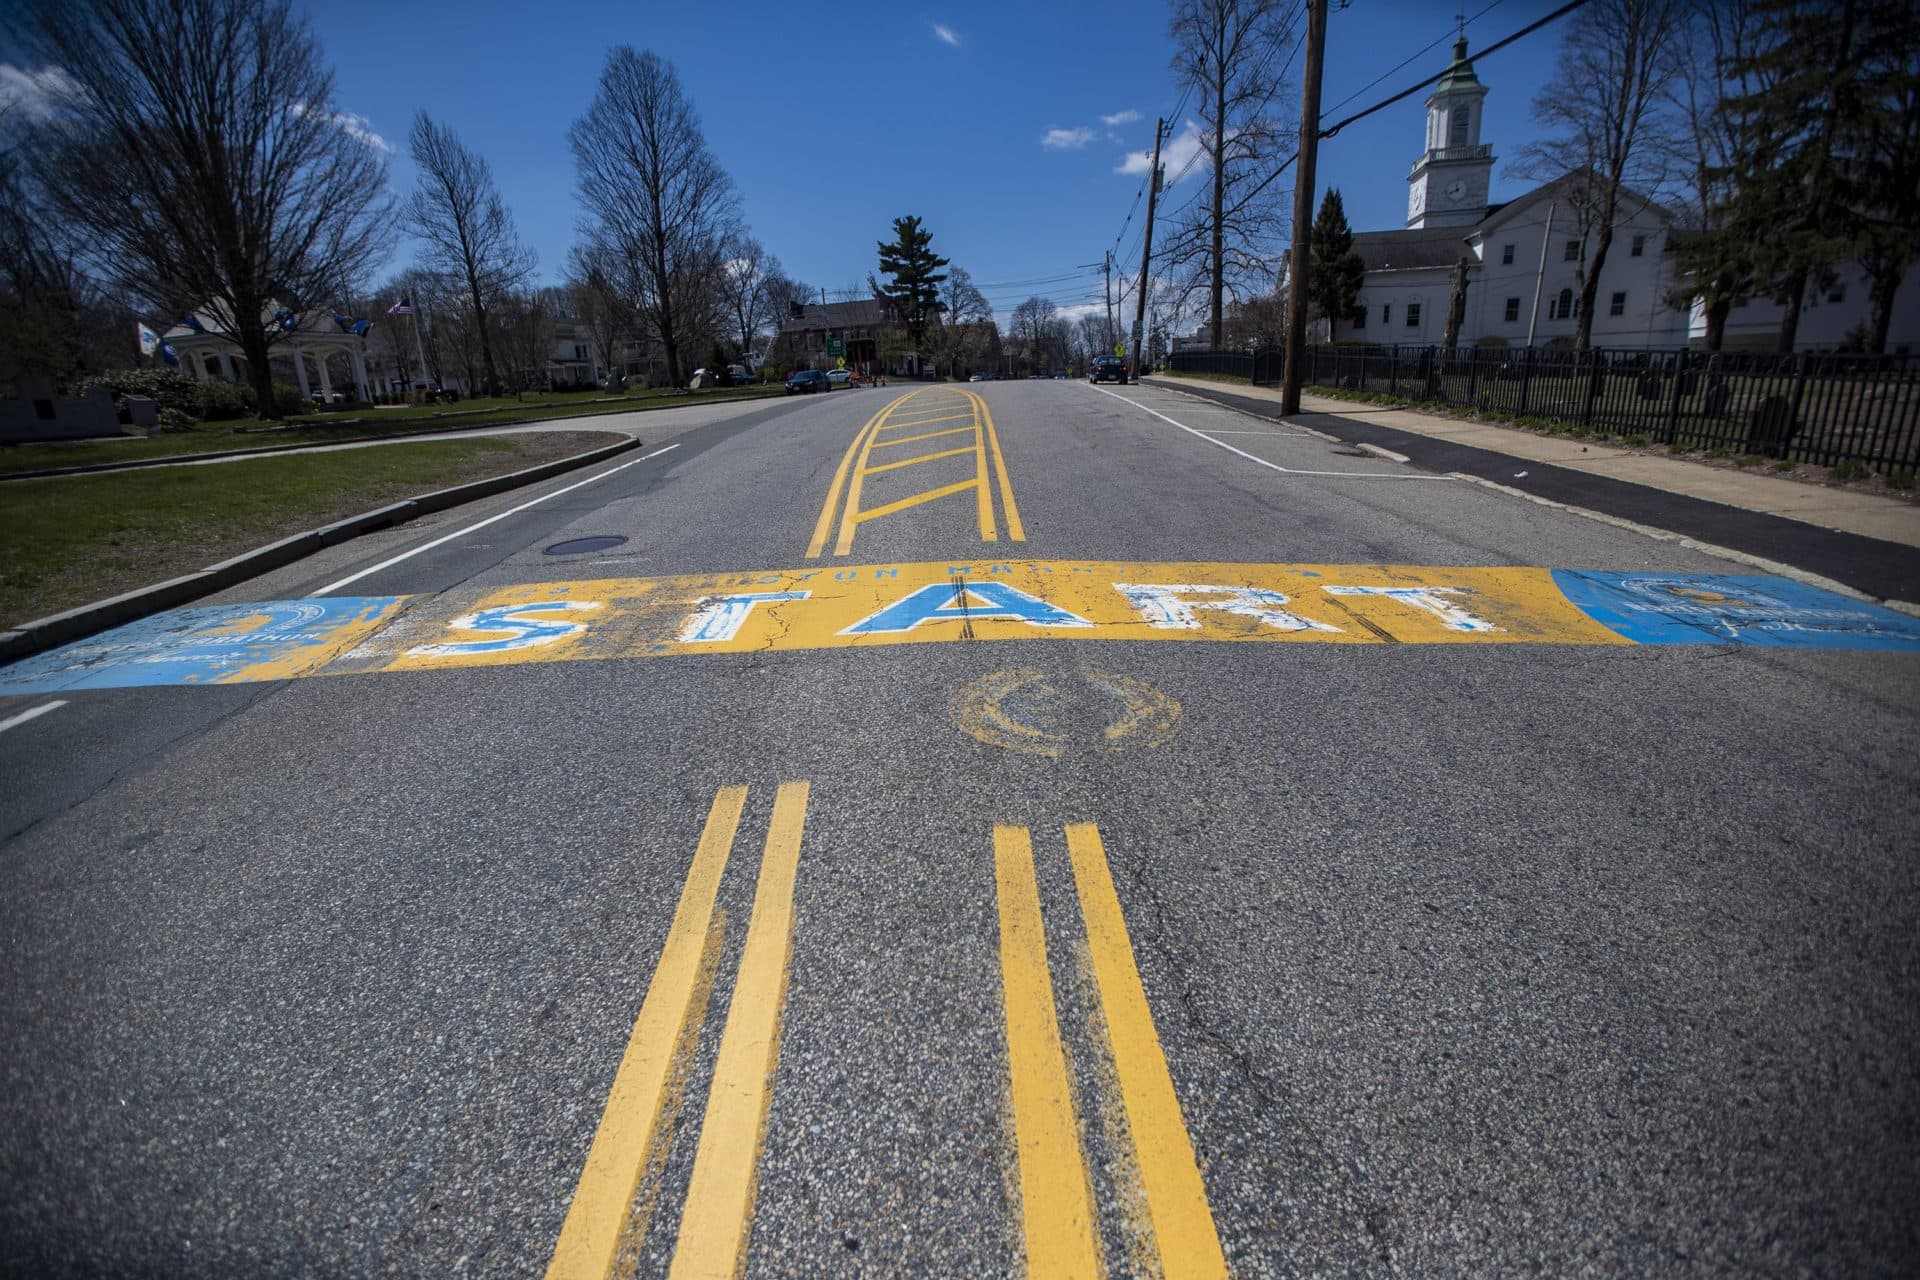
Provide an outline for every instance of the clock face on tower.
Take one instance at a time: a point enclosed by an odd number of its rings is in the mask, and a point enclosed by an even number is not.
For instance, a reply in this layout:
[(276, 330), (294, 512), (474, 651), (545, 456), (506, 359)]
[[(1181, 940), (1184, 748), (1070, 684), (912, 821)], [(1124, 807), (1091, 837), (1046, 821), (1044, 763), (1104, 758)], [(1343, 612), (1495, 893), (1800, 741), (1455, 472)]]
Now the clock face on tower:
[(1459, 201), (1466, 195), (1468, 188), (1466, 182), (1456, 179), (1445, 188), (1445, 194), (1451, 201)]

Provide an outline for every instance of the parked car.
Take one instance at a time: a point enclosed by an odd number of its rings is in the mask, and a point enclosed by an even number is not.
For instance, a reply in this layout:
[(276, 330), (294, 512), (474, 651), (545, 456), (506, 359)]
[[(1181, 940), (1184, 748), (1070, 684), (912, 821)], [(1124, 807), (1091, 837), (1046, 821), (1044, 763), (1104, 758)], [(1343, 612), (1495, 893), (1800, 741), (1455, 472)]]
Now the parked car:
[(848, 371), (843, 369), (834, 369), (826, 373), (828, 381), (833, 387), (850, 383), (853, 375)]
[(975, 372), (969, 377), (968, 381), (972, 383), (989, 382), (990, 378), (988, 374), (980, 372)]
[(1105, 381), (1118, 382), (1124, 384), (1128, 382), (1128, 366), (1123, 358), (1108, 355), (1097, 357), (1092, 363), (1089, 373), (1089, 381), (1096, 384)]
[(786, 379), (785, 386), (786, 394), (805, 394), (817, 392), (829, 392), (832, 388), (832, 384), (825, 372), (819, 370), (803, 369), (795, 372)]
[(750, 372), (743, 365), (733, 364), (726, 367), (732, 385), (739, 386), (751, 385), (755, 380)]

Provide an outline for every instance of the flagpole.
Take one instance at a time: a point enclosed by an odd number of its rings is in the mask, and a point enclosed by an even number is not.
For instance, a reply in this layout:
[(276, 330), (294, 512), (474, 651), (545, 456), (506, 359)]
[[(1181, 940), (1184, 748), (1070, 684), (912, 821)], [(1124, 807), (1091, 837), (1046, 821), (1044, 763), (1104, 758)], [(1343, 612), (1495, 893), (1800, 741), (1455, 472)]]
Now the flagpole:
[(416, 343), (416, 353), (420, 369), (420, 381), (423, 386), (429, 384), (429, 378), (421, 339), (417, 308), (409, 307), (409, 317)]

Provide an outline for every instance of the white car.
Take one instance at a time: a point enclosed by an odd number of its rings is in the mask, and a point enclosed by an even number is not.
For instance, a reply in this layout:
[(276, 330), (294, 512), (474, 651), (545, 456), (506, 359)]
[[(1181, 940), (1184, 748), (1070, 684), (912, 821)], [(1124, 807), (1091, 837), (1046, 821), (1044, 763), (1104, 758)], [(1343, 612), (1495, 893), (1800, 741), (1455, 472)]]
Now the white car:
[(842, 369), (835, 369), (827, 372), (828, 381), (836, 386), (850, 382), (852, 376), (849, 371)]

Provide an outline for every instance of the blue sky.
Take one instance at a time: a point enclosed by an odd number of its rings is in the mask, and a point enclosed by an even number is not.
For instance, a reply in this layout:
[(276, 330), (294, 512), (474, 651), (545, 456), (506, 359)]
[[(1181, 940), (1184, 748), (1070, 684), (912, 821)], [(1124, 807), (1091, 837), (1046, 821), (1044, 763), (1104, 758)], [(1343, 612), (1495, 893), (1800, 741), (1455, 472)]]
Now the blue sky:
[[(395, 148), (390, 167), (396, 191), (413, 183), (404, 143), (412, 113), (423, 106), (486, 155), (548, 282), (560, 279), (578, 218), (566, 128), (587, 106), (609, 47), (625, 41), (672, 61), (702, 118), (709, 145), (736, 182), (750, 227), (796, 278), (835, 290), (864, 282), (894, 215), (918, 213), (934, 233), (934, 248), (970, 270), (1003, 314), (1031, 292), (1071, 305), (1100, 298), (1098, 271), (1077, 271), (1113, 247), (1141, 180), (1120, 170), (1130, 151), (1150, 146), (1153, 118), (1176, 105), (1165, 0), (1104, 0), (1100, 3), (845, 4), (823, 7), (749, 3), (720, 6), (480, 0), (301, 0), (335, 68), (338, 105)], [(1332, 13), (1323, 101), (1328, 120), (1351, 112), (1445, 66), (1455, 25), (1453, 4), (1355, 0)], [(1357, 230), (1403, 225), (1407, 171), (1422, 146), (1424, 111), (1416, 96), (1322, 144), (1318, 187), (1339, 186)], [(1485, 137), (1507, 159), (1533, 134), (1527, 106), (1548, 75), (1565, 19), (1477, 66), (1490, 92)], [(1557, 6), (1548, 0), (1466, 0), (1469, 40), (1485, 46)], [(1206, 170), (1199, 166), (1168, 194), (1175, 204), (1197, 193)], [(1505, 160), (1495, 171), (1494, 199), (1508, 198), (1529, 184), (1504, 176)], [(1365, 85), (1430, 44), (1433, 48), (1371, 89)], [(1136, 213), (1120, 247), (1133, 246), (1143, 216)]]

